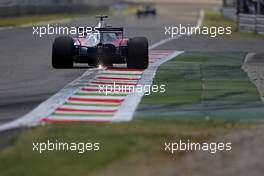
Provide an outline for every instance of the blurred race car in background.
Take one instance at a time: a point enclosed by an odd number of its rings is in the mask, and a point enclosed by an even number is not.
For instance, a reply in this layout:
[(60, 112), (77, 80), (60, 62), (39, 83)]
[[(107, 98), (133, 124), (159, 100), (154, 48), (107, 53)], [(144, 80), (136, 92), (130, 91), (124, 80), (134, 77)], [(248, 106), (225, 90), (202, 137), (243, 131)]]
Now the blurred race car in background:
[(146, 4), (142, 4), (137, 10), (137, 17), (139, 17), (139, 18), (143, 16), (153, 15), (154, 16), (156, 15), (157, 11), (154, 3), (144, 3)]
[(123, 36), (124, 31), (123, 27), (111, 27), (107, 25), (104, 19), (108, 17), (102, 15), (96, 17), (99, 18), (98, 26), (94, 27), (92, 32), (88, 33), (81, 37), (62, 36), (56, 37), (53, 43), (52, 50), (52, 66), (55, 68), (73, 68), (74, 63), (87, 63), (91, 66), (95, 67), (102, 66), (112, 66), (112, 64), (122, 64), (126, 63), (128, 68), (139, 69), (143, 69), (147, 68), (149, 63), (148, 58), (148, 41), (146, 37), (141, 37), (127, 38)]

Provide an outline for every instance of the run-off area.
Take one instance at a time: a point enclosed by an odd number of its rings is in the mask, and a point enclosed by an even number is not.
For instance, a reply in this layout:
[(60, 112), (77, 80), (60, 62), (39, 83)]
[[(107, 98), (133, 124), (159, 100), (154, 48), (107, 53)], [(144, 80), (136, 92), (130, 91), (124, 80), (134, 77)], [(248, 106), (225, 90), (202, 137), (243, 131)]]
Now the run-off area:
[(138, 118), (198, 118), (207, 119), (218, 118), (228, 120), (250, 120), (263, 119), (264, 115), (264, 105), (260, 100), (260, 96), (254, 84), (249, 79), (247, 75), (242, 68), (246, 54), (247, 53), (235, 52), (224, 53), (210, 52), (190, 52), (181, 55), (164, 64), (158, 69), (154, 84), (166, 84), (166, 93), (162, 94), (155, 94), (144, 97), (137, 111), (136, 116)]

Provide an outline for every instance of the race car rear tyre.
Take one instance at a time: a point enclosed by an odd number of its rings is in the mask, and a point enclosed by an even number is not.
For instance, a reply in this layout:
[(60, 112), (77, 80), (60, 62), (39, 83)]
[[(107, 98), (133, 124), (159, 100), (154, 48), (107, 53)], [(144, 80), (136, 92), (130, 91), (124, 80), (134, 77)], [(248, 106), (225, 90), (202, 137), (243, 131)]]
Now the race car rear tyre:
[(71, 68), (73, 67), (74, 55), (74, 41), (71, 37), (65, 36), (62, 36), (55, 38), (52, 49), (52, 66), (55, 68), (60, 68), (62, 69), (67, 68)]
[(137, 37), (133, 38), (130, 38), (129, 40), (128, 47), (127, 64), (127, 68), (140, 69), (145, 69), (147, 68), (149, 63), (148, 56), (148, 42), (147, 38), (143, 37)]

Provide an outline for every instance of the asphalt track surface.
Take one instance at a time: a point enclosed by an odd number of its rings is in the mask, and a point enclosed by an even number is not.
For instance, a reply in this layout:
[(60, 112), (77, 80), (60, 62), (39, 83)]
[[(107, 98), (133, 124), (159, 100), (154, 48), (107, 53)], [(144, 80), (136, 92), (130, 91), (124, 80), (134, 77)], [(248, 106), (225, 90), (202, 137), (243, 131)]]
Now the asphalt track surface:
[[(51, 46), (55, 36), (46, 36), (42, 38), (32, 34), (32, 27), (27, 27), (23, 28), (17, 28), (0, 30), (0, 42), (1, 40), (0, 54), (0, 125), (20, 117), (33, 109), (42, 102), (63, 88), (66, 84), (80, 76), (87, 68), (82, 69), (56, 70), (51, 67)], [(129, 14), (115, 15), (108, 20), (114, 26), (125, 26), (125, 35), (129, 37), (140, 36), (146, 36), (149, 40), (150, 45), (168, 37), (164, 35), (164, 25), (177, 26), (180, 24), (185, 25), (190, 24), (195, 25), (198, 18), (200, 9), (205, 7), (205, 5), (199, 4), (174, 4), (158, 6), (158, 17), (149, 17), (138, 19), (133, 15)], [(262, 40), (252, 39), (246, 40), (246, 43), (242, 44), (243, 40), (239, 38), (235, 40), (229, 39), (213, 39), (205, 37), (195, 36), (193, 37), (184, 37), (174, 40), (163, 45), (156, 49), (167, 49), (193, 51), (207, 50), (212, 51), (230, 50), (239, 51), (259, 51), (264, 42)], [(68, 26), (92, 26), (96, 23), (96, 19), (89, 17), (66, 24)], [(20, 133), (20, 131), (0, 133), (0, 138), (7, 140), (11, 133)]]
[[(0, 66), (0, 124), (13, 120), (23, 115), (33, 109), (40, 103), (45, 100), (65, 86), (68, 83), (82, 74), (87, 68), (83, 69), (56, 70), (51, 67), (51, 50), (52, 42), (55, 36), (47, 36), (40, 38), (36, 35), (32, 35), (32, 27), (28, 27), (24, 28), (16, 28), (4, 30), (0, 30), (0, 38), (1, 44), (0, 51), (1, 55)], [(160, 14), (156, 18), (150, 17), (138, 19), (133, 15), (124, 15), (120, 16), (116, 15), (110, 18), (109, 21), (113, 26), (125, 26), (125, 35), (130, 37), (137, 36), (146, 36), (149, 40), (150, 45), (165, 38), (163, 28), (164, 25), (179, 24), (195, 24), (199, 14), (199, 7), (193, 6), (192, 12), (187, 12), (183, 14), (180, 12), (174, 12), (166, 11), (164, 7), (161, 7)], [(65, 24), (67, 26), (86, 26), (94, 25), (97, 20), (91, 17)], [(180, 8), (178, 5), (176, 8)]]

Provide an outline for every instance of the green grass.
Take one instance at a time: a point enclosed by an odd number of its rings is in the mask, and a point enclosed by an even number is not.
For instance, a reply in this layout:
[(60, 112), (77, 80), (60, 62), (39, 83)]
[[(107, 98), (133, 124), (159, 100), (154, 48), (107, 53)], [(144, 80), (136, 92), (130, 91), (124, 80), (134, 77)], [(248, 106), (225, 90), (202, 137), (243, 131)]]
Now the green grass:
[(18, 26), (24, 24), (32, 24), (40, 22), (45, 22), (55, 20), (69, 19), (73, 18), (82, 17), (93, 15), (95, 15), (101, 12), (101, 10), (89, 10), (89, 12), (76, 13), (70, 14), (57, 14), (39, 15), (22, 16), (16, 17), (1, 17), (0, 20), (0, 27), (3, 26)]
[(246, 53), (214, 53), (190, 52), (181, 55), (159, 67), (156, 77), (153, 84), (159, 85), (164, 84), (166, 85), (166, 92), (162, 94), (158, 93), (153, 93), (143, 98), (136, 116), (143, 118), (153, 117), (162, 118), (168, 117), (173, 118), (187, 118), (191, 117), (202, 118), (206, 118), (243, 119), (258, 119), (264, 117), (263, 104), (261, 103), (259, 95), (254, 84), (250, 82), (246, 74), (241, 67)]
[[(77, 175), (112, 175), (104, 171), (108, 168), (117, 165), (119, 173), (112, 174), (115, 175), (130, 175), (133, 173), (126, 173), (126, 170), (122, 171), (124, 167), (136, 170), (140, 166), (142, 162), (148, 162), (149, 157), (155, 158), (156, 163), (163, 167), (163, 163), (159, 163), (159, 158), (164, 158), (169, 161), (173, 158), (167, 153), (163, 151), (164, 142), (176, 142), (180, 139), (185, 140), (189, 139), (196, 142), (204, 142), (216, 136), (219, 136), (231, 131), (250, 127), (250, 125), (240, 123), (220, 121), (183, 121), (165, 120), (145, 121), (143, 120), (130, 123), (112, 124), (70, 124), (52, 125), (30, 130), (25, 133), (12, 145), (0, 151), (0, 164), (1, 176), (29, 176), (62, 175), (66, 176)], [(92, 151), (82, 154), (72, 151), (47, 151), (41, 154), (32, 150), (32, 142), (47, 142), (47, 140), (51, 141), (70, 142), (100, 142), (100, 151)], [(125, 164), (130, 158), (134, 158), (133, 164), (129, 165)], [(181, 157), (183, 154), (177, 153), (174, 155)], [(172, 162), (178, 162), (175, 158)], [(138, 170), (137, 176), (141, 174)]]
[(230, 35), (226, 35), (224, 36), (239, 37), (250, 37), (258, 39), (264, 39), (264, 35), (257, 34), (253, 32), (239, 32), (237, 31), (236, 22), (230, 19), (225, 17), (218, 11), (206, 10), (205, 12), (205, 16), (203, 24), (203, 26), (212, 27), (212, 26), (217, 27), (231, 27), (232, 29), (232, 34)]
[(214, 26), (219, 27), (223, 26), (225, 27), (230, 26), (234, 31), (236, 28), (236, 23), (234, 21), (223, 16), (220, 12), (216, 11), (207, 11), (209, 10), (205, 11), (205, 17), (204, 21), (203, 26)]
[[(177, 103), (183, 104), (188, 103), (198, 103), (203, 100), (201, 94), (217, 99), (219, 93), (226, 94), (224, 93), (240, 92), (244, 92), (245, 98), (251, 101), (258, 101), (259, 97), (253, 84), (248, 79), (246, 74), (241, 68), (245, 54), (243, 53), (186, 53), (166, 63), (159, 68), (158, 72), (153, 84), (158, 84), (156, 85), (165, 84), (166, 86), (166, 93), (162, 94), (153, 94), (150, 96), (145, 96), (143, 100), (142, 104)], [(238, 102), (243, 99), (237, 99)], [(232, 98), (229, 100), (237, 100)]]

